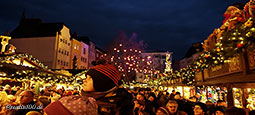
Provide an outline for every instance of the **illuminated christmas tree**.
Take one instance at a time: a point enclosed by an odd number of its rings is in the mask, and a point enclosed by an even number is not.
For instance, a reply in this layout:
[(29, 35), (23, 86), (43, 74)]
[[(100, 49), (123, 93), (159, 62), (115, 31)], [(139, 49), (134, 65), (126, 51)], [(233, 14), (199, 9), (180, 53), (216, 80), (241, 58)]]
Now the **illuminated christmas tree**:
[(126, 32), (121, 31), (108, 48), (108, 54), (104, 56), (107, 59), (111, 62), (115, 64), (118, 68), (122, 75), (124, 80), (128, 82), (134, 80), (136, 76), (137, 71), (138, 72), (147, 74), (148, 73), (153, 73), (153, 72), (149, 66), (152, 62), (147, 61), (146, 59), (142, 59), (141, 54), (144, 50), (144, 45), (143, 41), (137, 41), (136, 37), (136, 33), (133, 33), (131, 37), (130, 38), (124, 33)]

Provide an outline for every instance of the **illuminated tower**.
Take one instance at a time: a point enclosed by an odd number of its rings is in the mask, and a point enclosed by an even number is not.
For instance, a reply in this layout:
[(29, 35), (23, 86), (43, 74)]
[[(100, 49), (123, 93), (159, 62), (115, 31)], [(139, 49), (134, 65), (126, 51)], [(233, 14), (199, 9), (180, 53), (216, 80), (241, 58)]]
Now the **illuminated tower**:
[(1, 44), (2, 44), (1, 53), (4, 53), (5, 51), (6, 46), (8, 45), (9, 41), (11, 38), (12, 37), (6, 36), (2, 36), (1, 34), (0, 38), (2, 39)]
[(172, 66), (171, 68), (172, 60), (172, 53), (167, 52), (166, 55), (166, 59), (165, 66), (166, 64), (165, 73), (171, 73), (172, 71)]

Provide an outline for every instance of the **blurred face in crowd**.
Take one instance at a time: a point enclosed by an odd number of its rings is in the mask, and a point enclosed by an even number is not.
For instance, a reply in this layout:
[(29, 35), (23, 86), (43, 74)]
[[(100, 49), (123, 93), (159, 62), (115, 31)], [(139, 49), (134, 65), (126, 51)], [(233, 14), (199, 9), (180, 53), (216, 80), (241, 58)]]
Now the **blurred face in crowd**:
[(26, 105), (32, 102), (34, 98), (33, 94), (31, 93), (33, 92), (27, 91), (23, 91), (20, 95), (20, 104), (22, 105)]
[(194, 114), (195, 115), (204, 115), (205, 111), (204, 113), (202, 109), (199, 105), (195, 105), (194, 110), (193, 108)]
[(136, 99), (140, 101), (143, 101), (144, 100), (144, 96), (140, 94), (137, 94), (137, 95)]
[(216, 110), (215, 115), (223, 115), (225, 114), (220, 111), (217, 111)]
[(222, 106), (227, 108), (227, 103), (225, 102), (219, 102), (218, 101), (217, 106)]
[(197, 102), (197, 99), (194, 97), (193, 97), (188, 100), (192, 102)]
[(83, 91), (87, 92), (94, 91), (95, 91), (94, 87), (93, 86), (93, 80), (91, 76), (89, 75), (88, 74), (86, 78), (83, 82)]
[(147, 99), (152, 102), (155, 100), (153, 96), (151, 96)]
[(177, 103), (167, 103), (167, 107), (169, 110), (171, 114), (173, 114), (177, 111), (178, 105)]

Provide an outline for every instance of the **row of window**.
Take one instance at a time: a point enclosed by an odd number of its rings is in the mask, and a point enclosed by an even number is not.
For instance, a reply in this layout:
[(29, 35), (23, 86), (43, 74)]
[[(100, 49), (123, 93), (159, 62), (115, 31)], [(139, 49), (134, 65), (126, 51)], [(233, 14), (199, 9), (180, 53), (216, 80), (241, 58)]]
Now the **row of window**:
[(80, 69), (88, 69), (84, 66), (80, 66)]
[(58, 52), (65, 55), (69, 56), (69, 51), (67, 51), (63, 49), (60, 48)]
[(81, 61), (85, 63), (87, 62), (87, 58), (81, 57)]
[(67, 66), (68, 68), (68, 62), (66, 62), (62, 60), (59, 60), (58, 58), (58, 65)]
[(62, 42), (68, 45), (69, 47), (70, 45), (70, 43), (67, 43), (67, 40), (60, 38), (60, 42)]

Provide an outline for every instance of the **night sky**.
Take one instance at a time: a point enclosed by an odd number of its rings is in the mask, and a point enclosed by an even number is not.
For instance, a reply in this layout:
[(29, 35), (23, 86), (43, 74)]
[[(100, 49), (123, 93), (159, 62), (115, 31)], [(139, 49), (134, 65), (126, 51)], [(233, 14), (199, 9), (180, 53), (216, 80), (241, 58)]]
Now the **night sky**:
[(174, 53), (173, 56), (175, 59), (179, 59), (183, 57), (193, 42), (202, 42), (212, 33), (214, 29), (220, 27), (224, 18), (223, 14), (229, 5), (236, 3), (245, 3), (249, 0), (3, 0), (1, 2), (0, 13), (0, 33), (2, 34), (6, 31), (11, 31), (17, 27), (23, 11), (25, 9), (26, 18), (40, 18), (44, 23), (55, 22), (64, 22), (71, 30), (71, 32), (76, 32), (78, 36), (89, 36), (93, 42), (94, 42), (101, 48), (115, 38), (120, 31), (125, 31), (129, 37), (134, 31), (137, 35), (137, 40), (143, 40), (147, 45), (147, 50), (152, 50), (169, 51)]

